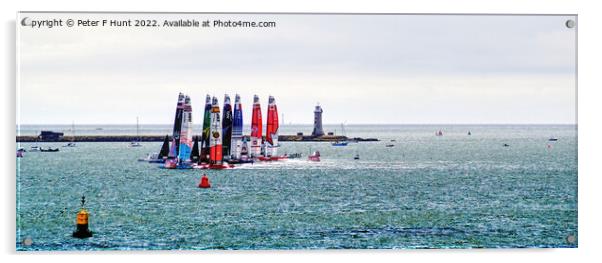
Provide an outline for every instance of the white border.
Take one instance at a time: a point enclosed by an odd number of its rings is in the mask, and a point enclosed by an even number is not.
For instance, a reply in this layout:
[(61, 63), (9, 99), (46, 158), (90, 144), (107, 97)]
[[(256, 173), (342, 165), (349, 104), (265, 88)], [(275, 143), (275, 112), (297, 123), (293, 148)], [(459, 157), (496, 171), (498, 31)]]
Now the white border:
[[(199, 261), (249, 261), (272, 262), (288, 261), (303, 262), (315, 259), (342, 262), (372, 262), (386, 260), (422, 262), (450, 262), (454, 261), (473, 262), (510, 262), (518, 260), (545, 262), (575, 262), (600, 260), (599, 243), (601, 218), (598, 200), (602, 200), (599, 189), (602, 175), (599, 165), (602, 136), (600, 125), (600, 88), (600, 48), (602, 44), (600, 40), (601, 10), (596, 8), (595, 1), (520, 1), (516, 0), (498, 1), (444, 1), (408, 1), (396, 3), (374, 0), (364, 2), (349, 0), (319, 1), (311, 0), (288, 2), (271, 0), (265, 1), (203, 1), (183, 0), (126, 2), (122, 0), (110, 0), (90, 2), (61, 0), (47, 1), (4, 2), (0, 12), (2, 19), (3, 64), (1, 74), (4, 81), (2, 121), (4, 127), (1, 131), (3, 140), (0, 161), (6, 172), (1, 174), (4, 181), (2, 194), (3, 198), (1, 247), (3, 262), (53, 260), (64, 262), (102, 262), (121, 255), (127, 260), (162, 262), (170, 259), (184, 262)], [(205, 251), (193, 252), (185, 251), (101, 252), (91, 253), (65, 252), (15, 253), (15, 125), (15, 29), (16, 11), (121, 11), (268, 12), (363, 12), (404, 13), (501, 13), (524, 14), (579, 14), (579, 66), (578, 109), (579, 119), (579, 249), (506, 249), (474, 250), (369, 250), (289, 251)], [(47, 255), (59, 255), (48, 259)]]

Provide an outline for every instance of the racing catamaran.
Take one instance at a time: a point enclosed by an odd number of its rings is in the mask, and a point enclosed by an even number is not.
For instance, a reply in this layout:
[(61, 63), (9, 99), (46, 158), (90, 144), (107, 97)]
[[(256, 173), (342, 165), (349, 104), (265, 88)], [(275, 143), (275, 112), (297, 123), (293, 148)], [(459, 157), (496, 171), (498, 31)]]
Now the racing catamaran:
[(182, 120), (182, 125), (180, 137), (180, 144), (178, 156), (179, 161), (180, 165), (190, 165), (191, 161), (191, 154), (193, 145), (192, 134), (192, 110), (190, 98), (187, 94), (185, 97), (183, 113)]
[(222, 138), (221, 134), (222, 132), (222, 127), (219, 104), (217, 98), (213, 97), (212, 101), (212, 105), (210, 118), (211, 122), (210, 129), (210, 152), (209, 163), (203, 163), (199, 165), (199, 168), (204, 169), (226, 169), (234, 167), (229, 165), (223, 161), (223, 157)]
[(176, 120), (174, 126), (174, 132), (171, 150), (167, 160), (165, 162), (164, 167), (170, 169), (188, 169), (192, 168), (191, 163), (192, 141), (192, 108), (189, 96), (181, 94), (179, 98), (178, 105), (176, 112)]
[(179, 92), (173, 129), (172, 141), (169, 153), (165, 162), (164, 167), (172, 169), (176, 168), (178, 163), (177, 157), (179, 152), (180, 135), (182, 124), (182, 118), (184, 106), (185, 95)]
[(231, 151), (232, 159), (239, 160), (241, 159), (242, 145), (243, 116), (242, 113), (242, 105), (240, 101), (240, 96), (236, 93), (235, 100), (233, 118), (232, 137), (231, 146), (232, 150)]
[(202, 132), (201, 142), (200, 159), (201, 162), (209, 162), (209, 140), (210, 136), (209, 132), (210, 130), (211, 114), (212, 103), (211, 105), (211, 96), (207, 94), (206, 99), (204, 110), (204, 114)]
[(223, 160), (229, 160), (231, 155), (231, 147), (233, 127), (233, 121), (232, 108), (230, 98), (226, 93), (224, 100), (223, 114), (222, 123), (222, 132), (223, 140), (222, 138)]
[(251, 134), (250, 138), (251, 142), (251, 157), (256, 158), (261, 155), (262, 135), (262, 123), (261, 108), (258, 95), (254, 95), (253, 109), (252, 112)]
[(268, 102), (266, 132), (266, 139), (264, 151), (264, 155), (257, 158), (264, 161), (268, 160), (272, 161), (287, 158), (284, 156), (277, 156), (277, 150), (279, 146), (278, 141), (278, 131), (279, 127), (278, 112), (274, 97), (273, 96), (269, 96)]

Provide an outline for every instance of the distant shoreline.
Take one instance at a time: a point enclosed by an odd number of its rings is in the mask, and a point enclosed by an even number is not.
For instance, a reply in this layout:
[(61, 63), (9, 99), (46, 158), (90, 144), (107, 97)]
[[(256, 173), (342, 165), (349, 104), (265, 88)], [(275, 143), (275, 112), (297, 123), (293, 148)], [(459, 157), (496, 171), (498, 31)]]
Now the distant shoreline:
[[(16, 136), (16, 142), (69, 142), (73, 141), (78, 142), (129, 142), (133, 141), (150, 142), (160, 142), (164, 140), (165, 136), (159, 135), (143, 135), (139, 136), (131, 135), (84, 135), (80, 136), (64, 136), (57, 140), (40, 140), (38, 136)], [(294, 142), (331, 142), (347, 140), (360, 142), (373, 141), (380, 141), (375, 138), (361, 138), (357, 137), (353, 138), (348, 138), (344, 136), (326, 135), (317, 137), (311, 136), (287, 135), (281, 135), (278, 137), (279, 141)], [(172, 136), (168, 136), (170, 141)]]
[[(577, 126), (577, 123), (505, 123), (385, 123), (387, 124), (379, 123), (345, 123), (344, 126), (372, 126), (376, 125), (383, 126)], [(113, 124), (91, 124), (81, 123), (74, 126), (90, 126), (94, 127), (115, 126), (130, 126), (135, 127), (136, 125), (131, 123)], [(27, 123), (29, 124), (16, 124), (16, 126), (67, 126), (71, 127), (73, 123), (35, 124)], [(287, 123), (283, 124), (280, 124), (280, 127), (289, 126), (313, 126), (313, 123)], [(139, 126), (173, 126), (173, 123), (169, 124), (151, 123), (146, 123)], [(342, 123), (323, 123), (323, 126), (340, 126)], [(249, 124), (244, 126), (250, 126)]]

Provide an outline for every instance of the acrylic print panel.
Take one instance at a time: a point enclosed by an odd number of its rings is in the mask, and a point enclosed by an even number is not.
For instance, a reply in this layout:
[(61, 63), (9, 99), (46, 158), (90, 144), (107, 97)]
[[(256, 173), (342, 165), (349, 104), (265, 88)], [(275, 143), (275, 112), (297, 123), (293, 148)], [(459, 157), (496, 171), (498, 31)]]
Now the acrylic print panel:
[(578, 247), (577, 218), (576, 15), (266, 14), (142, 13), (48, 13), (20, 12), (17, 19), (17, 177), (16, 250), (86, 250), (325, 249)]

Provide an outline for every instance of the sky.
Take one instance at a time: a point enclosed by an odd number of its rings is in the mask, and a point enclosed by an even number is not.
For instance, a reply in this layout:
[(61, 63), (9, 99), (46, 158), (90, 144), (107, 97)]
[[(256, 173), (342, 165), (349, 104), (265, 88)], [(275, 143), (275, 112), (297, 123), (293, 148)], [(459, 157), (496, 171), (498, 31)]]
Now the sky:
[(205, 94), (217, 96), (222, 104), (224, 93), (241, 95), (245, 121), (250, 120), (253, 94), (259, 94), (265, 116), (268, 96), (273, 94), (286, 123), (312, 123), (314, 106), (318, 103), (323, 107), (323, 123), (383, 124), (576, 124), (576, 28), (566, 28), (565, 22), (574, 16), (396, 15), (311, 15), (261, 14), (249, 15), (219, 14), (29, 14), (20, 14), (19, 21), (26, 16), (31, 20), (52, 18), (73, 19), (157, 19), (161, 25), (164, 19), (275, 21), (276, 28), (204, 28), (72, 27), (34, 28), (18, 25), (17, 53), (17, 123), (25, 124), (133, 124), (138, 116), (141, 124), (172, 124), (178, 93), (183, 92), (191, 96), (194, 124), (201, 123)]

